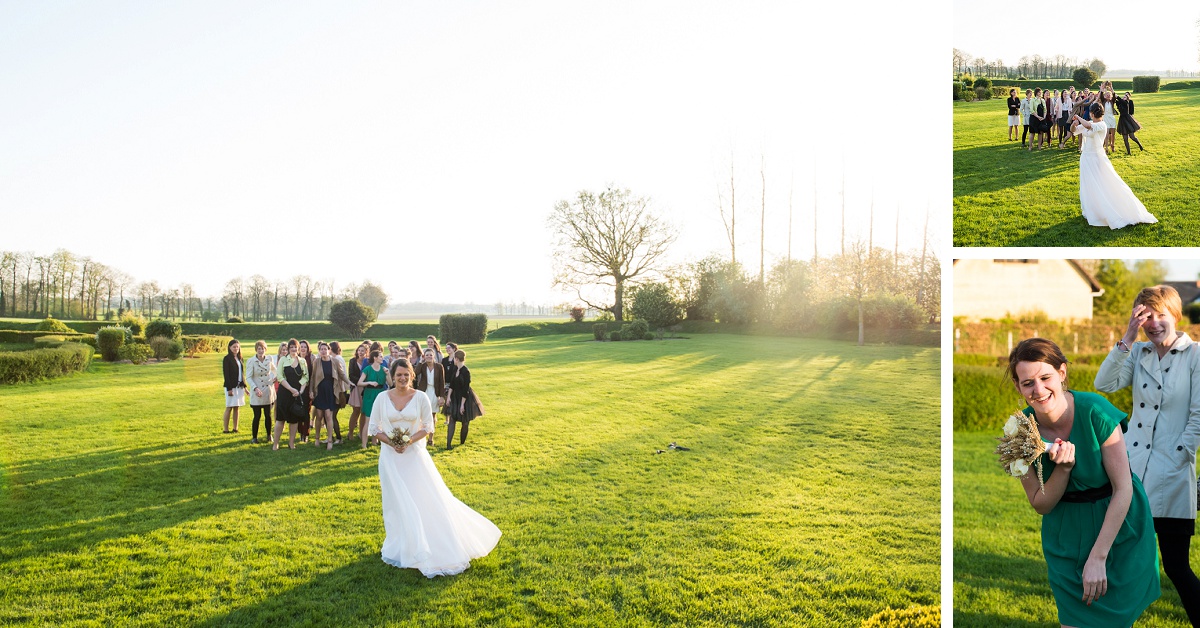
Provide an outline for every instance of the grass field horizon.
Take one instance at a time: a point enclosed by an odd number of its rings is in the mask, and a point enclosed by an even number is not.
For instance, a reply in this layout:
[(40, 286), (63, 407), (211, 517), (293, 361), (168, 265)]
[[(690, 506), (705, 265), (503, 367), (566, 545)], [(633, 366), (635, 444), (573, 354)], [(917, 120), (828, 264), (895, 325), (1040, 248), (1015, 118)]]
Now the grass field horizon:
[[(220, 355), (148, 365), (96, 363), (85, 373), (36, 384), (0, 386), (0, 418), (10, 431), (0, 455), (0, 622), (40, 625), (160, 624), (455, 625), (856, 625), (881, 609), (940, 604), (939, 350), (790, 338), (706, 334), (658, 342), (594, 343), (589, 336), (563, 335), (497, 340), (468, 347), (468, 361), (489, 414), (474, 425), (467, 445), (433, 457), (454, 495), (495, 522), (504, 534), (497, 549), (459, 576), (430, 580), (380, 562), (381, 526), (376, 452), (345, 445), (330, 453), (308, 446), (292, 452), (251, 444), (248, 407), (237, 435), (220, 434)], [(655, 454), (673, 441), (692, 449)]]
[(1109, 157), (1115, 169), (1159, 223), (1132, 225), (1118, 230), (1090, 226), (1082, 216), (1079, 201), (1078, 151), (1066, 148), (1027, 152), (1018, 141), (1008, 141), (1005, 99), (953, 103), (954, 246), (970, 247), (991, 246), (1200, 246), (1200, 216), (1195, 212), (1200, 194), (1200, 119), (1194, 113), (1200, 109), (1200, 88), (1134, 95), (1135, 116), (1144, 128), (1137, 134), (1146, 150), (1142, 153), (1131, 141), (1132, 155), (1126, 156), (1121, 137), (1117, 136), (1118, 151)]

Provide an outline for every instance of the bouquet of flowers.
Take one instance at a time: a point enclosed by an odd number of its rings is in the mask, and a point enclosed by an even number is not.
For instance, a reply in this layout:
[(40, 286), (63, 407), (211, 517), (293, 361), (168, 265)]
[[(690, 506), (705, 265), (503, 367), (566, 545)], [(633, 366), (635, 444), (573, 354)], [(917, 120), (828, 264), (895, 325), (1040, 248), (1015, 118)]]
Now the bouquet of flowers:
[(393, 446), (399, 445), (408, 446), (411, 441), (411, 436), (408, 429), (395, 428), (389, 436)]
[(1046, 451), (1046, 445), (1042, 440), (1035, 420), (1027, 416), (1020, 410), (1010, 415), (1003, 429), (1003, 435), (997, 439), (999, 443), (995, 450), (999, 457), (999, 462), (1008, 474), (1014, 477), (1022, 477), (1029, 472), (1031, 465), (1036, 467), (1040, 487), (1044, 494), (1043, 467), (1040, 458), (1041, 454)]

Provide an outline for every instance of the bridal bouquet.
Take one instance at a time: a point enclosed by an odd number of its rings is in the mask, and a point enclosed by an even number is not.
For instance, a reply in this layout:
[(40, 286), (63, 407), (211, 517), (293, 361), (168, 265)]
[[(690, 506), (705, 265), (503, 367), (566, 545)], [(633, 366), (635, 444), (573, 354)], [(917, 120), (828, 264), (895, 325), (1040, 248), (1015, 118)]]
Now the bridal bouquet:
[(393, 446), (398, 445), (408, 446), (411, 442), (411, 437), (408, 429), (395, 428), (389, 436)]
[(997, 439), (999, 443), (995, 450), (999, 457), (999, 462), (1009, 475), (1016, 477), (1022, 477), (1029, 472), (1031, 465), (1036, 467), (1040, 487), (1044, 494), (1043, 467), (1039, 456), (1046, 451), (1046, 445), (1042, 440), (1035, 420), (1027, 416), (1022, 411), (1016, 411), (1009, 417), (1003, 429), (1003, 435)]

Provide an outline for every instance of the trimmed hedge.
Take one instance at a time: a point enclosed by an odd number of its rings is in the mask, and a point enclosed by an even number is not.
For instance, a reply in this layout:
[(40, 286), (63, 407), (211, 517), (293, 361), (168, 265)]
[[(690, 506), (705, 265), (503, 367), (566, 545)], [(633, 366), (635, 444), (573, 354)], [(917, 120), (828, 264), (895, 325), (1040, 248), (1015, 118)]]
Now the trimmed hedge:
[(41, 321), (37, 326), (36, 331), (46, 331), (56, 333), (74, 333), (75, 331), (59, 320), (50, 317)]
[(32, 343), (38, 338), (46, 336), (56, 336), (72, 342), (79, 342), (90, 335), (77, 332), (30, 331), (16, 330), (0, 330), (0, 342), (11, 343)]
[(599, 341), (603, 341), (607, 334), (607, 323), (594, 323), (593, 326), (593, 332), (594, 340)]
[(179, 339), (183, 333), (180, 324), (170, 321), (162, 319), (155, 319), (146, 326), (144, 334), (146, 338), (164, 337), (170, 339)]
[(1200, 88), (1200, 80), (1193, 80), (1191, 81), (1173, 81), (1160, 86), (1160, 91), (1190, 89)]
[(127, 344), (119, 348), (119, 357), (123, 360), (128, 360), (135, 364), (142, 364), (148, 360), (153, 354), (153, 350), (149, 345), (141, 344)]
[(234, 338), (231, 336), (207, 335), (186, 335), (181, 337), (181, 341), (183, 350), (189, 357), (193, 357), (198, 353), (217, 353), (227, 351), (229, 341)]
[(128, 330), (123, 327), (113, 326), (100, 329), (96, 334), (97, 346), (105, 361), (114, 361), (118, 359), (120, 350), (126, 343), (128, 334)]
[(634, 320), (623, 325), (620, 331), (622, 340), (640, 340), (644, 338), (649, 331), (649, 326), (647, 322), (643, 320)]
[(162, 336), (155, 336), (149, 339), (149, 344), (156, 359), (168, 359), (173, 360), (179, 358), (183, 352), (184, 348), (183, 343), (179, 340)]
[(92, 347), (79, 343), (68, 343), (57, 347), (15, 352), (0, 352), (0, 384), (31, 382), (86, 370), (94, 354)]
[(486, 314), (443, 314), (439, 320), (439, 335), (442, 342), (454, 342), (458, 344), (477, 344), (485, 342), (488, 334)]
[(536, 322), (505, 326), (488, 332), (488, 338), (516, 338), (562, 334), (579, 334), (594, 333), (595, 325), (603, 325), (603, 323), (593, 323), (566, 321), (549, 321), (545, 322)]
[[(957, 363), (958, 355), (953, 372), (953, 411), (954, 431), (995, 431), (998, 435), (1007, 417), (1016, 410), (1027, 406), (1005, 374), (1003, 366), (982, 366)], [(1070, 389), (1088, 392), (1097, 392), (1093, 384), (1099, 365), (1073, 362), (1068, 366), (1068, 383)], [(1127, 412), (1132, 406), (1132, 392), (1129, 387), (1113, 393), (1100, 393), (1121, 410)]]
[[(1159, 91), (1160, 85), (1160, 77), (1156, 76), (1135, 76), (1132, 80), (1133, 89), (1131, 90), (1135, 93), (1154, 93)], [(1116, 89), (1114, 83), (1114, 90)]]

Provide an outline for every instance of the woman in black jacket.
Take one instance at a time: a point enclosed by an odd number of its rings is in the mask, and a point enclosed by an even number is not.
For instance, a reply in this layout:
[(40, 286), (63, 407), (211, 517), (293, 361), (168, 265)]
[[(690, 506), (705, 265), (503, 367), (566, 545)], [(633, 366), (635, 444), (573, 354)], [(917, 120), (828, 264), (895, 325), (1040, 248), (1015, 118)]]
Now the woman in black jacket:
[(457, 424), (461, 423), (460, 444), (464, 444), (468, 434), (470, 421), (482, 414), (479, 409), (478, 401), (471, 389), (471, 373), (464, 363), (465, 353), (459, 349), (453, 353), (455, 370), (452, 376), (448, 375), (446, 379), (450, 394), (447, 404), (447, 450), (451, 449), (453, 438)]
[[(245, 403), (246, 393), (246, 383), (243, 363), (240, 349), (240, 345), (236, 339), (230, 339), (227, 348), (227, 354), (223, 360), (223, 375), (226, 398), (226, 406), (224, 414), (224, 433), (238, 433), (239, 408)], [(230, 423), (231, 415), (233, 428), (230, 430)]]
[(1122, 136), (1127, 153), (1127, 155), (1131, 155), (1129, 143), (1130, 137), (1138, 145), (1140, 150), (1144, 149), (1135, 133), (1140, 130), (1142, 126), (1133, 118), (1134, 110), (1134, 103), (1131, 98), (1130, 92), (1126, 91), (1122, 98), (1116, 100), (1116, 105), (1119, 115), (1116, 131)]

